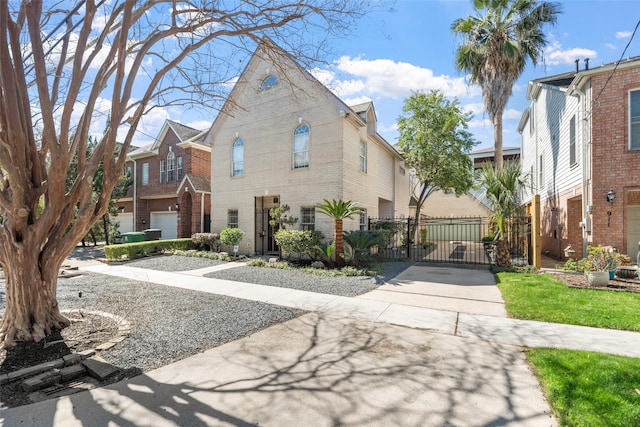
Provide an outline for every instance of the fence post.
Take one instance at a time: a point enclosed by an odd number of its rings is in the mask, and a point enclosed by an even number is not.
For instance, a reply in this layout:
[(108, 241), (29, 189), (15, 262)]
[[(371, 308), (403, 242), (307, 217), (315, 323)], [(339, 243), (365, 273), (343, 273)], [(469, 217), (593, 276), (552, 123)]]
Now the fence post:
[(407, 257), (410, 258), (412, 257), (410, 252), (411, 248), (411, 218), (410, 216), (407, 220), (407, 228), (406, 245), (406, 249)]
[(531, 228), (532, 250), (532, 265), (539, 270), (541, 267), (541, 225), (540, 221), (541, 219), (540, 215), (541, 211), (540, 206), (540, 195), (535, 195), (532, 200), (531, 211)]

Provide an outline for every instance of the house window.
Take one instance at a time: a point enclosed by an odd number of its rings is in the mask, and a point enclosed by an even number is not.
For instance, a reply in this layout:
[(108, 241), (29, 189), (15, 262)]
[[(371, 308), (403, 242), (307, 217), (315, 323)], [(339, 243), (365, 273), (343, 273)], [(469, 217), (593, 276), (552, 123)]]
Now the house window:
[(308, 230), (312, 231), (315, 230), (315, 207), (302, 207), (300, 214), (300, 222), (302, 230)]
[(570, 155), (570, 166), (574, 166), (577, 162), (576, 141), (576, 125), (575, 116), (573, 116), (570, 121), (570, 143), (569, 147)]
[(129, 165), (125, 167), (125, 175), (127, 175), (129, 177), (133, 176), (132, 175), (132, 166)]
[(293, 162), (293, 168), (296, 169), (309, 167), (309, 149), (310, 131), (309, 127), (305, 124), (299, 126), (294, 133)]
[(238, 214), (238, 210), (236, 209), (232, 209), (228, 210), (228, 220), (227, 227), (230, 228), (237, 228), (239, 227)]
[(165, 160), (160, 160), (160, 183), (163, 183), (164, 178), (166, 169), (166, 164)]
[(243, 176), (244, 172), (244, 143), (243, 139), (239, 138), (233, 143), (232, 158), (232, 176)]
[(534, 187), (534, 182), (535, 178), (534, 173), (534, 167), (532, 164), (530, 167), (529, 179), (530, 185), (530, 190), (533, 195)]
[(279, 83), (278, 78), (274, 75), (269, 75), (262, 81), (260, 89), (262, 90), (266, 90), (274, 87), (278, 85)]
[(630, 92), (630, 131), (629, 133), (630, 137), (629, 148), (632, 150), (640, 150), (640, 89), (636, 90)]
[(175, 153), (171, 152), (169, 152), (167, 156), (167, 182), (171, 182), (175, 181)]
[(539, 157), (539, 168), (538, 172), (539, 176), (538, 184), (538, 188), (543, 188), (545, 183), (544, 180), (544, 160), (543, 155), (542, 153)]
[(360, 214), (359, 217), (360, 221), (359, 222), (359, 226), (360, 230), (365, 231), (367, 230), (367, 213), (366, 209), (363, 209)]
[(360, 163), (360, 171), (364, 173), (368, 172), (367, 171), (367, 146), (365, 141), (360, 141), (359, 157)]
[(530, 108), (529, 123), (530, 131), (530, 135), (533, 134), (535, 127), (535, 120), (534, 122), (535, 116), (535, 104), (532, 104)]
[(183, 160), (182, 156), (178, 156), (180, 157), (177, 157), (177, 179), (179, 182), (182, 178), (183, 174)]
[(143, 163), (142, 166), (142, 185), (148, 185), (149, 181), (149, 164), (147, 163)]
[(403, 177), (406, 173), (405, 169), (401, 166), (399, 166), (399, 171), (400, 175), (403, 175)]

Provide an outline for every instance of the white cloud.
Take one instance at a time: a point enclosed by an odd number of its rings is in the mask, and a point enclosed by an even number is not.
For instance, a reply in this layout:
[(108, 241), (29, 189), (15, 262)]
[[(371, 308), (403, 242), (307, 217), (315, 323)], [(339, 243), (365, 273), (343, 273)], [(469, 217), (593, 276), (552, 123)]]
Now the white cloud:
[(503, 112), (503, 119), (512, 119), (519, 120), (522, 116), (522, 112), (515, 109), (508, 109)]
[(477, 87), (469, 86), (463, 77), (453, 77), (446, 75), (435, 75), (432, 70), (404, 62), (397, 62), (387, 59), (366, 60), (360, 57), (343, 56), (334, 62), (332, 69), (320, 73), (315, 71), (313, 75), (320, 76), (319, 80), (336, 92), (339, 97), (366, 94), (370, 96), (376, 95), (398, 99), (406, 98), (413, 91), (441, 90), (445, 95), (453, 97), (472, 97), (481, 93)]
[(605, 47), (606, 47), (611, 50), (616, 50), (618, 49), (617, 46), (611, 43), (605, 43)]
[(559, 42), (555, 41), (549, 45), (545, 49), (544, 55), (546, 64), (551, 65), (573, 64), (576, 59), (580, 59), (589, 58), (593, 60), (597, 57), (597, 52), (591, 49), (585, 48), (578, 48), (564, 49)]
[(346, 98), (342, 98), (343, 101), (349, 106), (353, 106), (364, 103), (372, 101), (370, 97), (366, 96), (358, 96), (360, 97)]
[(615, 37), (618, 39), (629, 38), (632, 36), (632, 32), (630, 31), (620, 31), (615, 33)]

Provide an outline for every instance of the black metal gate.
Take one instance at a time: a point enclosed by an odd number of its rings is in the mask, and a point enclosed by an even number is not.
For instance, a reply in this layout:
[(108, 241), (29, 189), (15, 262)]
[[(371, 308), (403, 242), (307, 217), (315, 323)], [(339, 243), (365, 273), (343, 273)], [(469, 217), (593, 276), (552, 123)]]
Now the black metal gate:
[[(378, 254), (379, 258), (395, 259), (408, 258), (417, 261), (440, 263), (469, 264), (482, 264), (487, 265), (493, 263), (493, 250), (496, 227), (487, 217), (445, 217), (422, 219), (416, 225), (412, 219), (377, 219), (369, 218), (369, 230), (377, 230), (383, 241)], [(530, 248), (530, 217), (518, 217), (505, 223), (505, 237), (508, 241), (514, 264), (523, 265), (528, 263)]]

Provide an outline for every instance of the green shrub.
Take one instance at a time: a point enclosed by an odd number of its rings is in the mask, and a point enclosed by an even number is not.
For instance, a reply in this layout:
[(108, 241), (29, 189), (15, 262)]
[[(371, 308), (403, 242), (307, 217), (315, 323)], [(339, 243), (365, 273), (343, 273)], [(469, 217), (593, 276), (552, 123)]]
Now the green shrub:
[(250, 260), (245, 264), (248, 266), (259, 267), (263, 267), (267, 264), (263, 259), (259, 258), (255, 258)]
[(104, 247), (105, 257), (110, 260), (134, 259), (168, 251), (187, 250), (193, 246), (191, 239), (183, 239), (159, 240), (113, 245), (108, 245)]
[(226, 228), (221, 231), (220, 236), (220, 240), (222, 244), (232, 247), (233, 246), (239, 245), (239, 244), (243, 237), (243, 231), (238, 228)]
[[(173, 253), (176, 255), (192, 257), (204, 258), (208, 259), (224, 261), (227, 262), (232, 260), (232, 259), (227, 252), (221, 252), (199, 251), (177, 251)], [(233, 259), (240, 259), (245, 257), (243, 255)]]
[(323, 243), (314, 247), (313, 257), (311, 257), (315, 259), (317, 258), (326, 263), (328, 267), (331, 267), (333, 262), (333, 256), (335, 247), (333, 243)]
[(290, 256), (296, 254), (299, 258), (308, 257), (313, 257), (315, 253), (315, 248), (319, 243), (320, 236), (319, 232), (306, 230), (291, 230), (281, 229), (276, 232), (274, 237), (282, 253)]

